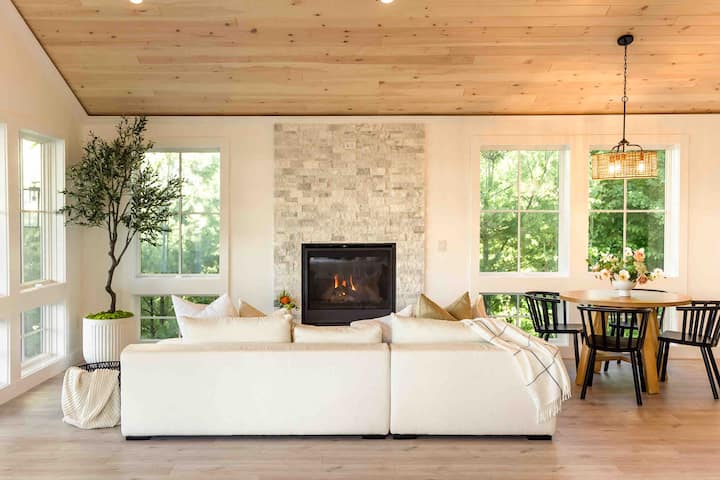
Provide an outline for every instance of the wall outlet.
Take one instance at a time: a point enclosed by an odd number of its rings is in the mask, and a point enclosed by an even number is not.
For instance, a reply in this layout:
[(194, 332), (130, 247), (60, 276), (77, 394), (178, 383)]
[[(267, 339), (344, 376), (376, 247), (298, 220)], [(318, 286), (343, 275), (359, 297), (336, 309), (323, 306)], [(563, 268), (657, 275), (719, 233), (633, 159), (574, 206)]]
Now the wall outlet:
[(447, 240), (440, 240), (438, 243), (438, 251), (441, 252), (446, 252), (447, 250)]

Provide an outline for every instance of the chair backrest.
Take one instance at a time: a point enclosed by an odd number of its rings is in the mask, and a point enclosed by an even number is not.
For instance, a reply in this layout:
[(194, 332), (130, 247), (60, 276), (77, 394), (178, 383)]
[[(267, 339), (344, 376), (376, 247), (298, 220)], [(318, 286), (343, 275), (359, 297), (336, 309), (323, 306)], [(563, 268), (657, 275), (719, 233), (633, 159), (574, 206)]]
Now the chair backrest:
[(650, 309), (636, 309), (614, 308), (582, 305), (578, 307), (581, 314), (582, 324), (588, 346), (599, 349), (620, 351), (639, 350), (643, 345), (646, 333)]
[[(524, 295), (527, 304), (534, 329), (538, 333), (552, 333), (557, 330), (559, 326), (564, 326), (566, 323), (566, 317), (565, 313), (566, 305), (564, 301), (560, 300), (559, 293), (555, 292), (533, 291), (528, 291)], [(562, 316), (560, 316), (559, 307), (562, 303)]]
[[(665, 307), (657, 307), (657, 319), (660, 327), (662, 328), (666, 309)], [(667, 291), (658, 289), (640, 288), (635, 288), (632, 290), (639, 291), (656, 292), (663, 293), (667, 293)]]
[(699, 343), (712, 347), (717, 346), (720, 339), (720, 301), (693, 301), (690, 306), (683, 306), (677, 307), (677, 311), (682, 313), (682, 321), (681, 332), (683, 341)]

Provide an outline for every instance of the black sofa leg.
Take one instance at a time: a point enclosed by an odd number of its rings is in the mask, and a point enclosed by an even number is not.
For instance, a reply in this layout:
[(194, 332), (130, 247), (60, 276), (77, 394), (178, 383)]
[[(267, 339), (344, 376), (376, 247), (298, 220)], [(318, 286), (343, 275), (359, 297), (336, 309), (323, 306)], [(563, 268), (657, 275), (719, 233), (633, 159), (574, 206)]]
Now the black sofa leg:
[(153, 437), (149, 436), (126, 436), (125, 439), (127, 441), (142, 441), (149, 440)]
[(527, 439), (533, 441), (551, 441), (552, 439), (552, 435), (529, 435), (528, 434)]
[(396, 440), (410, 440), (417, 439), (419, 435), (411, 434), (393, 434), (393, 439)]
[(368, 434), (366, 435), (362, 435), (362, 439), (375, 440), (379, 440), (384, 439), (388, 436), (385, 434)]

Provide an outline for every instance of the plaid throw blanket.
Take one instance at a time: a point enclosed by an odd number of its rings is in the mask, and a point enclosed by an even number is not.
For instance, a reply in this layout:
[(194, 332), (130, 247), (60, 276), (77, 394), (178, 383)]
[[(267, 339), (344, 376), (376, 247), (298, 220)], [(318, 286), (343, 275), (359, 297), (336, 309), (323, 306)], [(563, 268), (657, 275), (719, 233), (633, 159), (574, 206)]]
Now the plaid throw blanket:
[(530, 335), (521, 329), (500, 319), (488, 318), (478, 318), (471, 320), (461, 321), (486, 341), (495, 346), (511, 353), (535, 405), (538, 413), (538, 423), (542, 423), (559, 414), (562, 406), (562, 402), (571, 398), (571, 382), (560, 356), (559, 348), (539, 338)]

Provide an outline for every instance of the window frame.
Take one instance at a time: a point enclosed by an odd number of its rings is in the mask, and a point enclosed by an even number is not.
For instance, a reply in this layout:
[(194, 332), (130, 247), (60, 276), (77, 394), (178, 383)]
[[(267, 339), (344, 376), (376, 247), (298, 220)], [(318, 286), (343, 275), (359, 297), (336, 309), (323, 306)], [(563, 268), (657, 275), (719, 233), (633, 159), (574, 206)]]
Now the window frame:
[[(220, 221), (220, 234), (222, 237), (223, 221), (222, 213), (223, 207), (222, 203), (223, 195), (223, 158), (221, 149), (216, 147), (196, 148), (160, 148), (156, 147), (149, 151), (152, 153), (175, 153), (179, 154), (178, 176), (182, 177), (183, 168), (182, 153), (217, 153), (220, 155), (219, 176), (218, 180), (220, 191), (220, 197), (219, 201), (220, 209), (217, 213), (187, 212), (183, 211), (183, 194), (178, 200), (179, 207), (177, 216), (179, 229), (178, 236), (179, 247), (178, 252), (178, 273), (142, 273), (141, 254), (142, 243), (139, 239), (135, 255), (136, 267), (136, 276), (140, 278), (155, 278), (159, 277), (164, 278), (170, 277), (191, 278), (198, 278), (202, 279), (211, 278), (218, 278), (222, 276), (222, 262), (219, 258), (219, 272), (210, 274), (194, 273), (182, 273), (183, 252), (182, 245), (183, 217), (186, 215), (218, 216)], [(218, 250), (221, 258), (222, 254), (221, 245), (219, 245)]]
[[(10, 259), (9, 242), (9, 192), (10, 188), (9, 184), (8, 165), (7, 161), (8, 155), (8, 149), (7, 126), (0, 122), (0, 258)], [(9, 290), (10, 278), (10, 261), (5, 261), (3, 266), (0, 266), (0, 297), (6, 297), (10, 294)], [(0, 372), (0, 385), (2, 385), (2, 372)], [(0, 340), (2, 340), (2, 332), (0, 332)], [(2, 348), (0, 348), (0, 355), (2, 352)]]
[[(64, 304), (43, 304), (36, 307), (24, 310), (20, 313), (19, 354), (21, 378), (32, 374), (61, 359), (66, 354), (66, 337), (67, 325)], [(40, 308), (42, 326), (40, 330), (25, 334), (23, 325), (25, 312)], [(25, 339), (36, 334), (43, 335), (42, 343), (43, 347), (43, 352), (29, 359), (24, 359)]]
[[(213, 301), (219, 298), (220, 294), (165, 294), (167, 293), (155, 294), (144, 293), (134, 296), (135, 309), (138, 313), (140, 332), (139, 338), (141, 343), (155, 343), (166, 338), (142, 338), (142, 324), (143, 320), (152, 319), (160, 319), (177, 320), (177, 316), (144, 316), (142, 313), (142, 301), (143, 297), (168, 297), (172, 305), (171, 295), (175, 295), (187, 300), (186, 297), (214, 297)], [(178, 337), (167, 337), (170, 338), (181, 338), (179, 328), (178, 329)]]
[[(505, 137), (499, 138), (473, 137), (470, 159), (471, 197), (472, 205), (470, 209), (472, 217), (471, 262), (472, 276), (485, 277), (529, 278), (553, 278), (569, 276), (570, 268), (569, 253), (570, 197), (569, 193), (570, 179), (570, 166), (572, 155), (572, 141), (566, 137)], [(521, 262), (520, 245), (521, 230), (518, 226), (518, 270), (509, 272), (480, 272), (478, 243), (480, 236), (480, 215), (484, 212), (490, 212), (494, 210), (482, 210), (479, 183), (481, 176), (480, 156), (483, 151), (494, 150), (517, 151), (541, 151), (545, 150), (556, 151), (560, 153), (559, 164), (558, 211), (532, 210), (527, 211), (538, 213), (558, 213), (558, 272), (531, 272), (519, 270)], [(513, 211), (518, 212), (518, 222), (520, 222), (520, 213), (525, 212), (519, 208)], [(518, 196), (522, 195), (518, 187)], [(520, 174), (517, 181), (520, 182)]]
[(118, 285), (125, 289), (133, 298), (134, 312), (140, 317), (140, 296), (172, 295), (182, 291), (184, 295), (203, 296), (220, 295), (228, 291), (229, 281), (229, 255), (228, 251), (229, 239), (229, 174), (229, 143), (225, 137), (158, 137), (152, 151), (220, 151), (220, 217), (219, 274), (142, 274), (140, 267), (140, 240), (135, 238), (131, 247), (133, 259), (130, 263), (131, 268), (129, 273), (118, 278)]
[(589, 252), (590, 244), (590, 218), (593, 213), (623, 213), (623, 250), (627, 245), (627, 219), (629, 213), (664, 214), (664, 220), (664, 264), (662, 268), (666, 276), (673, 277), (679, 276), (680, 267), (679, 248), (680, 222), (680, 174), (680, 153), (683, 146), (679, 144), (649, 144), (645, 142), (645, 150), (665, 150), (664, 210), (650, 210), (628, 209), (628, 182), (633, 179), (623, 179), (623, 209), (592, 209), (590, 203), (591, 190), (590, 185), (594, 180), (590, 177), (591, 167), (591, 151), (596, 150), (601, 150), (608, 145), (602, 146), (591, 143), (586, 153), (588, 173), (587, 192), (587, 226), (586, 230), (587, 240), (586, 251)]
[[(65, 246), (66, 235), (64, 221), (58, 211), (64, 204), (63, 196), (60, 192), (64, 189), (65, 171), (65, 141), (26, 130), (20, 130), (18, 134), (18, 166), (19, 212), (20, 254), (20, 287), (21, 291), (65, 282), (66, 251)], [(42, 145), (41, 158), (41, 183), (40, 187), (41, 203), (37, 211), (38, 217), (46, 220), (40, 225), (42, 274), (40, 279), (25, 281), (24, 277), (24, 214), (32, 211), (24, 209), (24, 170), (23, 143), (25, 139)]]

